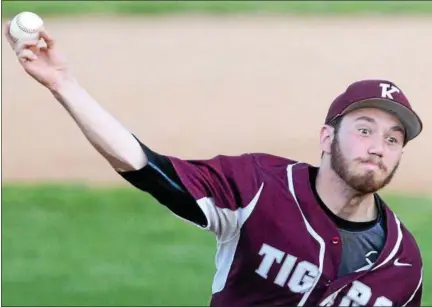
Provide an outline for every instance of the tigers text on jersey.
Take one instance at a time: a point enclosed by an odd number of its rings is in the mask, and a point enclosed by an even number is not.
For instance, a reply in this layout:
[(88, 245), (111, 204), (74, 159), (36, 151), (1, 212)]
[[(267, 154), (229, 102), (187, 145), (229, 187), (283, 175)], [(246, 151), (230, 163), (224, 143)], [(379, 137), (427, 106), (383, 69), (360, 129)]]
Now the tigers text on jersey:
[(383, 248), (372, 265), (361, 267), (353, 273), (338, 277), (342, 256), (342, 239), (337, 227), (316, 201), (309, 179), (311, 165), (267, 154), (247, 154), (238, 156), (218, 156), (208, 160), (184, 160), (173, 157), (168, 157), (182, 183), (204, 213), (207, 220), (206, 227), (196, 225), (214, 233), (217, 239), (216, 272), (213, 280), (211, 306), (249, 306), (253, 305), (316, 306), (420, 306), (422, 291), (422, 261), (419, 249), (414, 238), (387, 205), (382, 200), (386, 222), (386, 238)]

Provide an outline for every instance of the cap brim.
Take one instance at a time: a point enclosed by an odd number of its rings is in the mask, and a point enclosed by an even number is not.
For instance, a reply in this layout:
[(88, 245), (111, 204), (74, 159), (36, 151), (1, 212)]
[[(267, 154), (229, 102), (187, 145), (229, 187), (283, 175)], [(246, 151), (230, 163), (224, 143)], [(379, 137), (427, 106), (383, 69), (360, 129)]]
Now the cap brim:
[(421, 120), (416, 113), (405, 106), (396, 102), (392, 100), (386, 99), (382, 99), (373, 98), (369, 99), (358, 101), (352, 104), (343, 111), (343, 114), (361, 108), (369, 107), (378, 108), (393, 114), (400, 120), (405, 129), (406, 133), (406, 142), (410, 141), (420, 134), (422, 130), (423, 125)]

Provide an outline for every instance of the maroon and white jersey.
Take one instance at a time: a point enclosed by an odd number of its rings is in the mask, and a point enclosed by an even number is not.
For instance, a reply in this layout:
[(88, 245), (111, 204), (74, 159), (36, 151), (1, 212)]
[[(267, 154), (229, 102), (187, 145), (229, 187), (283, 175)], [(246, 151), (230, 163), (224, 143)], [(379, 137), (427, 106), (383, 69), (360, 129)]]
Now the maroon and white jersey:
[(414, 238), (392, 211), (384, 204), (387, 235), (382, 249), (373, 265), (338, 278), (338, 272), (342, 256), (340, 233), (333, 222), (318, 204), (311, 187), (309, 177), (310, 165), (266, 154), (246, 154), (238, 157), (218, 156), (212, 159), (188, 161), (170, 157), (176, 172), (187, 190), (194, 198), (208, 220), (205, 229), (215, 234), (217, 242), (216, 269), (212, 289), (211, 306), (293, 305), (336, 306), (419, 306), (422, 292), (422, 262), (420, 252)]
[[(382, 200), (381, 206), (384, 219), (385, 233), (382, 238), (382, 245), (373, 262), (367, 259), (367, 265), (356, 264), (354, 254), (352, 263), (345, 249), (344, 258), (342, 251), (344, 244), (341, 233), (334, 221), (318, 202), (310, 174), (317, 169), (311, 165), (267, 154), (246, 154), (238, 156), (217, 156), (208, 160), (185, 160), (155, 154), (143, 145), (149, 159), (149, 164), (141, 170), (120, 174), (139, 189), (148, 192), (183, 220), (188, 220), (200, 228), (214, 233), (217, 241), (216, 268), (212, 288), (211, 306), (326, 306), (420, 306), (422, 291), (422, 261), (420, 252), (414, 238), (397, 217)], [(341, 275), (340, 269), (346, 262), (357, 267)]]

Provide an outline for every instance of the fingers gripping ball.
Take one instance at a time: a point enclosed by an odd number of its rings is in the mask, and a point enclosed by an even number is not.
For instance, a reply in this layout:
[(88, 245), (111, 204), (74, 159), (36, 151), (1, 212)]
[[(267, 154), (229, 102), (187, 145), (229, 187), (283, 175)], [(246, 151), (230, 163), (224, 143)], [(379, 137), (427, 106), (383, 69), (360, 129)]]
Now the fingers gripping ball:
[(39, 33), (43, 28), (44, 23), (42, 19), (36, 14), (31, 12), (21, 12), (13, 18), (11, 22), (9, 31), (12, 38), (17, 42), (32, 41), (39, 40)]

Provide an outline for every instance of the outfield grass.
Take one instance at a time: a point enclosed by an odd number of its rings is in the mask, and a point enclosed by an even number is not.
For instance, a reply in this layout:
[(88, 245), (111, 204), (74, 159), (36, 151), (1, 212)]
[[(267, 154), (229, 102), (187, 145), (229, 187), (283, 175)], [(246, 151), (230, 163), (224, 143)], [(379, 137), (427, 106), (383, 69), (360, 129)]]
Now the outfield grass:
[[(4, 186), (2, 207), (2, 270), (2, 305), (52, 306), (70, 305), (105, 306), (182, 305), (208, 305), (214, 268), (215, 241), (212, 235), (176, 218), (145, 194), (133, 188), (119, 189), (92, 189), (81, 187), (30, 187)], [(417, 238), (423, 252), (425, 264), (425, 287), (423, 304), (432, 305), (432, 233), (429, 227), (432, 210), (432, 200), (401, 197), (386, 197), (392, 203), (395, 210)]]
[(383, 14), (432, 13), (432, 2), (426, 1), (27, 1), (9, 0), (2, 2), (2, 16), (10, 16), (24, 10), (33, 11), (42, 15), (62, 15), (98, 13), (133, 14), (154, 14), (177, 13), (214, 13), (218, 14), (235, 13), (283, 13), (306, 14), (353, 14), (366, 13)]

